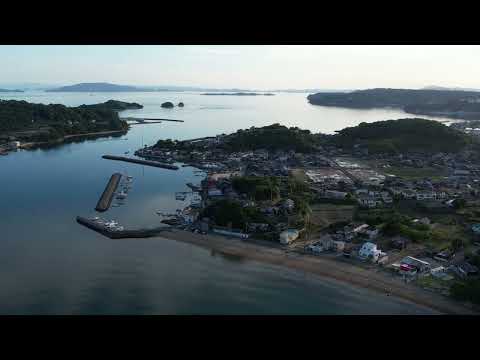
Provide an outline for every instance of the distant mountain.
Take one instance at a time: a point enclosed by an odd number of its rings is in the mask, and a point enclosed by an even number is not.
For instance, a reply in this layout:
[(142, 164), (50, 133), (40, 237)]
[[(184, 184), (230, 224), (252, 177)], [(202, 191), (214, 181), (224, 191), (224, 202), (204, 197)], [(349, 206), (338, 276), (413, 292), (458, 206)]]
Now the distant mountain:
[(53, 89), (45, 90), (47, 92), (127, 92), (150, 91), (154, 91), (132, 86), (124, 85), (119, 85), (107, 83), (81, 83), (69, 86), (65, 86)]
[(13, 92), (20, 93), (24, 91), (21, 90), (17, 90), (19, 89), (14, 90), (6, 89), (1, 89), (0, 87), (0, 92)]
[(453, 87), (432, 86), (431, 86), (428, 86), (421, 89), (422, 90), (430, 90), (449, 91), (471, 91), (480, 92), (480, 89), (471, 88)]

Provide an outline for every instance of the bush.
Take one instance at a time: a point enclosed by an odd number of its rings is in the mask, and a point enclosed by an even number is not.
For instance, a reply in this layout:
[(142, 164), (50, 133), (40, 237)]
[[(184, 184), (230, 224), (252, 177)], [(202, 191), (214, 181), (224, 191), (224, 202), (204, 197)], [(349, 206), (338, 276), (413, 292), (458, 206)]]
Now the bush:
[(476, 304), (480, 304), (480, 279), (470, 279), (464, 282), (457, 282), (453, 284), (450, 290), (452, 297), (458, 300), (464, 301), (468, 301)]

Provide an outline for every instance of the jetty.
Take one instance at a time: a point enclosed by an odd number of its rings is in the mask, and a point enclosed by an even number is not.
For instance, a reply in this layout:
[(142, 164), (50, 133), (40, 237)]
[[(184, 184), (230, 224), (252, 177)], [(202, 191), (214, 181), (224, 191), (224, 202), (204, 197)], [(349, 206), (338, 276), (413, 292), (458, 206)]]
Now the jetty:
[(111, 177), (109, 181), (96, 206), (95, 210), (100, 211), (98, 212), (103, 212), (109, 209), (114, 195), (119, 183), (122, 176), (120, 173), (114, 173)]
[(129, 121), (133, 121), (136, 123), (130, 123), (131, 125), (142, 124), (148, 124), (161, 123), (162, 121), (173, 122), (184, 122), (184, 120), (173, 119), (155, 118), (140, 118), (128, 117), (124, 117), (126, 118), (122, 118), (122, 120)]
[(119, 156), (107, 155), (103, 155), (102, 158), (112, 160), (121, 161), (140, 164), (150, 166), (172, 170), (178, 170), (179, 168), (180, 167), (174, 165), (163, 163), (162, 163), (155, 161), (138, 159)]
[(85, 226), (107, 237), (112, 239), (131, 238), (144, 238), (158, 236), (163, 232), (171, 230), (169, 227), (165, 226), (154, 228), (146, 229), (114, 230), (110, 229), (104, 225), (97, 222), (91, 219), (85, 218), (80, 216), (76, 216), (76, 221), (80, 224)]

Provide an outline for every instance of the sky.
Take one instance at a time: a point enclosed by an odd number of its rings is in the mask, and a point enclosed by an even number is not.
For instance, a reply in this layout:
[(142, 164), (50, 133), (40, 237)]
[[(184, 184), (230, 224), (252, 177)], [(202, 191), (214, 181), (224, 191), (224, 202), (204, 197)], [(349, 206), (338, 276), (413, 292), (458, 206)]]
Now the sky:
[(480, 46), (417, 45), (413, 46), (359, 45), (267, 45), (242, 46), (206, 45), (99, 46), (12, 46), (0, 45), (0, 84), (13, 83), (37, 83), (67, 85), (84, 82), (106, 82), (128, 85), (163, 85), (194, 86), (218, 88), (273, 89), (361, 89), (380, 87), (401, 88), (420, 88), (428, 85), (480, 88)]

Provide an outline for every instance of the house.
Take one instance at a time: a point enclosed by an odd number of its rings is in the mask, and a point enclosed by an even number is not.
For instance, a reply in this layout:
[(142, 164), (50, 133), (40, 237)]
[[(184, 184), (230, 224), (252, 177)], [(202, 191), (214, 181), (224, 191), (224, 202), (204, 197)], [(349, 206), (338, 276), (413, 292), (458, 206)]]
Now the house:
[(370, 259), (374, 262), (377, 262), (379, 258), (383, 255), (387, 255), (384, 253), (379, 249), (378, 249), (376, 244), (369, 242), (365, 242), (361, 247), (359, 251), (359, 257), (363, 258), (364, 259)]
[(324, 195), (326, 198), (335, 199), (345, 199), (348, 194), (347, 192), (343, 192), (334, 190), (325, 190)]
[(289, 229), (282, 231), (279, 236), (280, 243), (284, 245), (287, 245), (296, 240), (299, 236), (299, 231), (295, 229)]
[(331, 235), (330, 234), (326, 234), (319, 239), (318, 244), (325, 250), (331, 250), (333, 246), (333, 241), (334, 241)]
[(324, 251), (324, 249), (322, 245), (318, 243), (313, 243), (315, 244), (311, 244), (306, 247), (306, 250), (311, 252), (314, 253), (320, 253)]
[(239, 231), (227, 230), (218, 228), (214, 228), (213, 231), (214, 232), (218, 234), (229, 236), (238, 237), (242, 239), (246, 239), (250, 236), (249, 235)]
[(391, 247), (397, 249), (402, 250), (406, 248), (408, 244), (409, 240), (406, 238), (399, 236), (394, 236), (396, 237), (392, 238), (390, 243)]
[(356, 232), (359, 234), (361, 234), (368, 237), (369, 239), (373, 239), (378, 236), (379, 230), (374, 226), (366, 226), (368, 227), (364, 227), (359, 231)]
[(219, 196), (223, 196), (223, 192), (219, 189), (215, 187), (212, 187), (208, 189), (208, 196), (214, 197)]
[(478, 275), (478, 268), (475, 266), (467, 262), (460, 263), (462, 264), (457, 265), (457, 272), (460, 276), (465, 278), (468, 277)]
[(415, 194), (416, 201), (417, 200), (421, 201), (424, 200), (431, 200), (436, 199), (436, 195), (434, 192), (428, 191), (420, 191)]
[(466, 177), (470, 175), (470, 171), (466, 170), (454, 170), (454, 176), (462, 177)]
[(292, 211), (294, 209), (295, 205), (294, 201), (290, 199), (287, 199), (283, 202), (282, 207), (285, 209), (289, 211)]
[(364, 207), (373, 208), (381, 205), (381, 201), (376, 200), (369, 197), (363, 197), (359, 197), (358, 200), (357, 200), (360, 205)]
[(410, 256), (408, 256), (403, 259), (402, 258), (401, 264), (412, 266), (417, 269), (418, 272), (421, 272), (430, 271), (431, 267), (430, 263)]
[(407, 199), (411, 199), (415, 198), (416, 194), (415, 191), (414, 191), (410, 189), (404, 189), (406, 190), (402, 190), (401, 194), (403, 198)]
[(197, 219), (199, 214), (199, 209), (189, 208), (183, 212), (181, 216), (183, 219), (185, 223), (190, 224), (194, 223)]
[(434, 259), (439, 261), (448, 262), (448, 261), (452, 260), (455, 255), (453, 252), (446, 250), (440, 252), (434, 256)]
[(269, 227), (269, 224), (265, 223), (249, 223), (248, 226), (248, 230), (251, 232), (264, 232), (268, 231)]
[(356, 191), (355, 189), (355, 194), (358, 195), (368, 195), (368, 190), (366, 189), (357, 189)]

